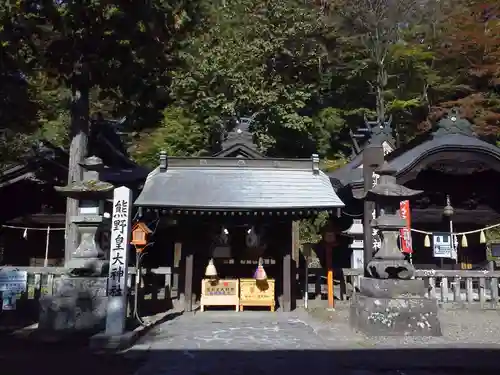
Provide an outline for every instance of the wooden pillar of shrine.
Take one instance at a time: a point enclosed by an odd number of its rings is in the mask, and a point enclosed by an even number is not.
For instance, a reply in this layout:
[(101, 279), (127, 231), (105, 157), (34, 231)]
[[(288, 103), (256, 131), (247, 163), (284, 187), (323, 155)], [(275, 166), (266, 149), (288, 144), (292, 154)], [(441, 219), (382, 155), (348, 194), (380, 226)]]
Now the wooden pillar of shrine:
[(184, 294), (184, 312), (191, 312), (193, 309), (193, 289), (194, 267), (194, 256), (193, 249), (190, 248), (186, 254), (185, 261), (185, 271)]
[(293, 274), (292, 270), (293, 270), (292, 264), (293, 242), (292, 240), (293, 236), (293, 226), (290, 221), (290, 229), (288, 233), (289, 240), (284, 242), (283, 265), (283, 294), (282, 301), (283, 305), (282, 307), (284, 312), (290, 312), (292, 309), (294, 304), (292, 300), (293, 296), (293, 280), (292, 278)]

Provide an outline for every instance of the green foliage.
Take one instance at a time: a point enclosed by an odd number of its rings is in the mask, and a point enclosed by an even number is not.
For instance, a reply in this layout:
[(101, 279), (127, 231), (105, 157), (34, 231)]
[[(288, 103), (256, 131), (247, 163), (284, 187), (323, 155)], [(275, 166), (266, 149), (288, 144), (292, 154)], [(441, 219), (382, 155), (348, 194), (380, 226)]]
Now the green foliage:
[(193, 30), (201, 24), (200, 2), (195, 0), (185, 1), (181, 0), (175, 1), (154, 0), (139, 4), (116, 1), (58, 1), (8, 0), (0, 4), (0, 122), (6, 139), (12, 134), (21, 133), (31, 137), (47, 136), (62, 145), (69, 143), (61, 139), (67, 132), (68, 108), (65, 89), (77, 86), (88, 86), (93, 92), (98, 92), (97, 102), (111, 104), (114, 114), (126, 114), (134, 118), (135, 127), (155, 126), (158, 115), (169, 101), (170, 73), (178, 64), (178, 50)]
[(307, 113), (307, 103), (311, 98), (320, 76), (320, 60), (324, 54), (323, 47), (316, 37), (325, 29), (318, 12), (301, 1), (273, 2), (258, 0), (238, 0), (223, 6), (214, 6), (210, 9), (211, 21), (206, 31), (192, 41), (186, 50), (183, 61), (191, 68), (177, 73), (174, 82), (177, 95), (203, 123), (212, 128), (218, 127), (220, 122), (236, 116), (246, 116), (257, 113), (254, 129), (261, 147), (271, 155), (288, 156), (309, 156), (316, 148), (314, 142), (321, 134)]
[(328, 212), (320, 212), (316, 218), (308, 220), (301, 220), (299, 223), (299, 232), (300, 240), (301, 244), (308, 243), (314, 243), (318, 242), (321, 238), (321, 230), (328, 220), (329, 216)]
[(174, 107), (169, 107), (163, 111), (163, 120), (159, 126), (151, 131), (143, 132), (135, 142), (132, 149), (130, 150), (136, 161), (143, 165), (154, 167), (158, 164), (158, 156), (161, 151), (166, 151), (168, 156), (196, 156), (206, 148), (206, 137), (201, 126), (193, 119), (187, 116), (184, 110)]

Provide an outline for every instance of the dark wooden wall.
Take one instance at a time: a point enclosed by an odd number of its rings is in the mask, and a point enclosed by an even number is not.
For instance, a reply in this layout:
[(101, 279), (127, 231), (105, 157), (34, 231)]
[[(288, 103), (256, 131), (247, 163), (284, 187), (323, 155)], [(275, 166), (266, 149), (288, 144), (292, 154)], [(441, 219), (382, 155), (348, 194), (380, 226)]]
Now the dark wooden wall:
[[(219, 226), (223, 221), (195, 218), (189, 218), (179, 219), (178, 225), (169, 227), (160, 224), (154, 236), (155, 244), (148, 251), (145, 261), (148, 267), (174, 266), (174, 244), (178, 242), (182, 243), (182, 256), (180, 266), (173, 272), (179, 272), (178, 280), (178, 289), (180, 297), (186, 293), (185, 276), (186, 257), (193, 253), (193, 278), (192, 293), (199, 299), (201, 291), (201, 280), (203, 279), (206, 267), (212, 255), (213, 237), (214, 231), (219, 230)], [(266, 231), (265, 240), (267, 247), (262, 257), (273, 261), (274, 264), (263, 264), (268, 277), (276, 279), (276, 295), (280, 297), (283, 293), (283, 263), (284, 255), (291, 254), (292, 244), (292, 228), (291, 220), (279, 221), (274, 218), (269, 218), (252, 222), (252, 218), (247, 218), (249, 225), (266, 225)], [(235, 278), (252, 277), (256, 268), (256, 264), (241, 264), (241, 260), (258, 260), (258, 256), (251, 256), (246, 249), (244, 228), (240, 227), (245, 221), (228, 218), (225, 225), (230, 230), (230, 244), (232, 248), (232, 259), (235, 264), (228, 264), (227, 259), (214, 259), (218, 274), (222, 278)]]

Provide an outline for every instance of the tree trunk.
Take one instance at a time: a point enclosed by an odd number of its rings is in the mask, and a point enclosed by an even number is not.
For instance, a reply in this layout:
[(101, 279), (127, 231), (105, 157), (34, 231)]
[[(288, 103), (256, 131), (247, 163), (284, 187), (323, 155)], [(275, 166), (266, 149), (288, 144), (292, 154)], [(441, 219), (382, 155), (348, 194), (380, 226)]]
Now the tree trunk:
[(377, 65), (376, 93), (376, 105), (377, 119), (379, 124), (383, 124), (386, 120), (386, 113), (384, 93), (385, 88), (387, 84), (387, 73), (385, 63), (385, 56), (382, 60), (376, 61)]
[[(70, 134), (71, 139), (68, 172), (68, 186), (74, 182), (83, 180), (83, 169), (80, 164), (87, 155), (87, 151), (89, 130), (89, 102), (88, 73), (84, 72), (80, 72), (74, 81), (72, 85), (71, 129)], [(78, 231), (75, 224), (72, 223), (72, 217), (78, 215), (78, 207), (79, 201), (68, 197), (67, 201), (66, 220), (65, 243), (65, 266), (67, 265), (78, 245)]]

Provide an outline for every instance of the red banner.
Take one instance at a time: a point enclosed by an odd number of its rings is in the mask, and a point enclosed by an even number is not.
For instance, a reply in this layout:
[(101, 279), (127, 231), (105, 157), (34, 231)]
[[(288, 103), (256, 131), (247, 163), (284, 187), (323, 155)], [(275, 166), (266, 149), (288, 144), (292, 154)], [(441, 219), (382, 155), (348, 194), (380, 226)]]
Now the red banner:
[(408, 200), (400, 201), (400, 213), (401, 217), (405, 220), (406, 224), (405, 228), (400, 229), (401, 248), (401, 252), (409, 254), (413, 253), (412, 244), (411, 229), (410, 231), (411, 225), (411, 221), (410, 204)]

